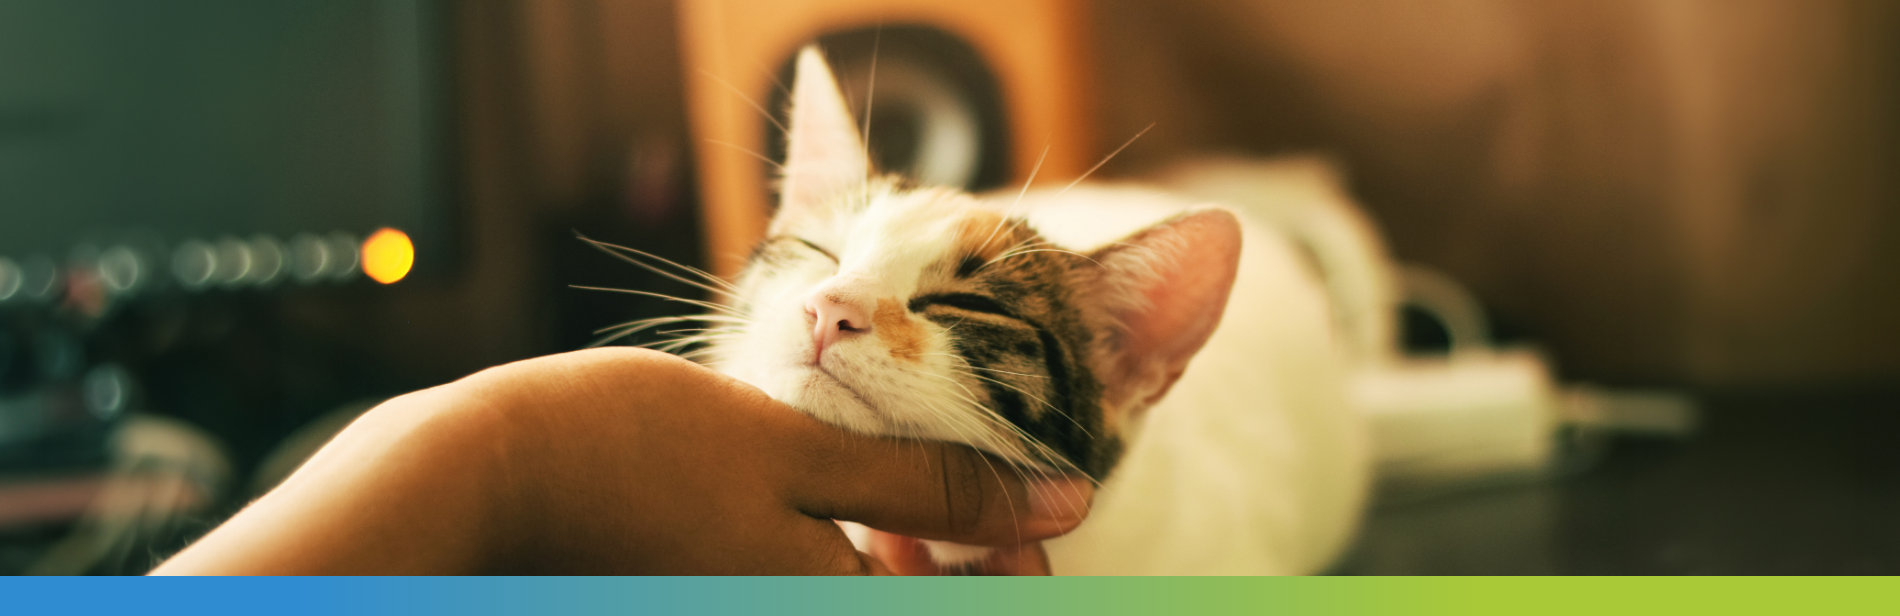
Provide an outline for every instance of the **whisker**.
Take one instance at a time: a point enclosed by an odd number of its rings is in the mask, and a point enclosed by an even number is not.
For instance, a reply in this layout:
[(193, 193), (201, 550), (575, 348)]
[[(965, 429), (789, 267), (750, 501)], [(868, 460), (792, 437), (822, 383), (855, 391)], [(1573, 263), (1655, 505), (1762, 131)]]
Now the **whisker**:
[(1061, 454), (1032, 436), (1018, 426), (1002, 418), (992, 409), (976, 401), (974, 393), (966, 386), (952, 378), (922, 370), (911, 369), (912, 372), (948, 381), (962, 389), (966, 395), (960, 395), (950, 391), (950, 394), (959, 398), (981, 412), (975, 416), (1018, 437), (1020, 443), (1033, 447), (1036, 457), (1042, 458), (1045, 463), (1061, 462), (1063, 467), (1074, 468)]
[(1028, 239), (1024, 239), (1005, 251), (994, 260), (1000, 260), (1012, 256), (1022, 250), (1046, 246), (1052, 246), (1057, 245), (1053, 242), (1049, 241), (1043, 241), (1033, 242)]
[[(993, 445), (980, 426), (976, 426), (976, 435), (966, 433), (955, 420), (968, 418), (968, 416), (957, 413), (953, 410), (936, 405), (925, 405), (924, 409), (935, 417), (952, 420), (941, 424), (951, 430), (959, 439), (980, 449), (986, 449), (985, 445)], [(1001, 482), (1001, 473), (989, 462), (988, 456), (980, 457), (997, 480)], [(1020, 540), (1021, 534), (1020, 521), (1012, 515), (1012, 521), (1016, 526), (1016, 532)], [(1005, 492), (1006, 502), (1012, 512), (1015, 511), (1013, 501)], [(1022, 471), (1019, 466), (1011, 465), (1012, 469), (1022, 476)]]
[(600, 334), (626, 327), (633, 327), (651, 323), (655, 325), (679, 322), (693, 322), (697, 321), (710, 322), (725, 322), (743, 324), (750, 323), (745, 319), (721, 315), (688, 315), (686, 316), (673, 316), (657, 317), (637, 320), (605, 327), (593, 331), (594, 334)]
[(646, 296), (698, 306), (709, 309), (726, 312), (740, 316), (744, 316), (733, 309), (716, 303), (681, 298), (664, 294), (630, 289), (623, 289), (587, 286), (581, 285), (569, 285), (570, 288)]
[(910, 369), (911, 372), (945, 380), (963, 390), (965, 395), (960, 395), (955, 392), (946, 392), (950, 395), (970, 405), (981, 412), (973, 416), (953, 415), (953, 417), (967, 421), (988, 421), (1001, 425), (1007, 429), (1016, 430), (1015, 426), (1002, 419), (992, 410), (974, 399), (974, 393), (965, 386), (954, 379), (922, 370)]
[(780, 163), (758, 152), (734, 143), (709, 138), (704, 140), (709, 143), (725, 146), (749, 155), (781, 171), (784, 171), (784, 166)]
[(875, 91), (876, 70), (883, 25), (880, 21), (875, 30), (873, 45), (868, 72), (866, 98), (863, 112), (864, 116), (863, 120), (862, 141), (864, 160), (868, 162), (872, 159), (870, 154), (872, 107)]
[[(577, 233), (578, 238), (600, 250), (618, 258), (673, 280), (687, 284), (715, 294), (738, 294), (739, 288), (719, 277), (694, 267), (678, 263), (657, 255), (629, 247), (593, 239)], [(651, 264), (629, 257), (625, 253), (630, 253), (668, 265), (712, 283), (720, 285), (723, 289), (715, 289), (704, 284), (661, 269)]]
[[(925, 343), (933, 342), (940, 338), (950, 335), (959, 327), (968, 322), (967, 318), (960, 317), (956, 324), (946, 327), (940, 332), (924, 340)], [(939, 355), (934, 353), (926, 355)]]
[(660, 341), (661, 343), (684, 342), (694, 342), (732, 338), (744, 335), (738, 332), (727, 332), (715, 330), (709, 333), (703, 333), (680, 335), (671, 335), (667, 341)]
[(1019, 206), (1027, 191), (1031, 186), (1050, 149), (1049, 145), (1045, 143), (1045, 148), (1041, 153), (1026, 180), (1016, 200), (1011, 206), (1011, 212), (1018, 206)]
[(640, 345), (643, 348), (649, 348), (670, 353), (688, 346), (705, 342), (710, 342), (722, 339), (717, 337), (711, 338), (689, 337), (679, 338)]
[(1092, 440), (1095, 436), (1087, 430), (1082, 424), (1071, 415), (1049, 403), (1044, 399), (1018, 387), (1000, 380), (971, 373), (966, 373), (970, 376), (1005, 387), (1036, 401), (1054, 413), (1067, 419)]
[(787, 128), (772, 114), (768, 112), (754, 100), (736, 87), (726, 81), (703, 69), (698, 69), (699, 73), (721, 85), (737, 96), (761, 114), (782, 132), (788, 132)]
[(778, 74), (770, 70), (760, 61), (755, 59), (753, 63), (754, 67), (771, 81), (779, 92), (785, 95), (789, 101), (791, 93), (790, 90), (783, 81), (779, 79)]
[(688, 328), (686, 329), (664, 330), (657, 333), (667, 335), (684, 334), (703, 335), (711, 335), (715, 334), (726, 335), (733, 335), (733, 332), (728, 332), (724, 329), (710, 328)]
[(728, 363), (725, 361), (701, 361), (701, 358), (715, 354), (713, 349), (707, 348), (684, 352), (678, 356), (697, 362), (704, 366), (711, 367), (716, 367)]
[[(629, 329), (629, 331), (622, 331), (611, 337), (601, 338), (586, 348), (597, 348), (597, 346), (603, 346), (620, 338), (630, 337), (636, 333), (640, 333), (641, 329)], [(661, 344), (672, 344), (679, 341), (681, 337), (675, 337), (642, 344), (634, 344), (639, 348), (656, 348)], [(717, 338), (693, 338), (693, 340), (686, 340), (686, 344), (692, 344), (692, 342), (708, 342)]]
[(1071, 255), (1087, 260), (1098, 266), (1102, 265), (1092, 257), (1064, 249), (1035, 249), (1033, 250), (1026, 250), (1011, 254), (1004, 257), (1000, 257), (995, 261), (1000, 261), (1004, 258), (1011, 257), (1040, 252), (1053, 252)]
[(1004, 210), (1004, 217), (992, 231), (989, 237), (979, 246), (979, 250), (983, 247), (987, 247), (989, 243), (1007, 224), (1011, 232), (1020, 227), (1027, 220), (1016, 215), (1021, 203), (1043, 164), (1050, 149), (1050, 145), (1045, 142), (1045, 147), (1040, 154), (1018, 195), (1016, 199), (1009, 207)]
[(981, 271), (986, 268), (1002, 260), (1015, 255), (1017, 251), (1026, 247), (1042, 245), (1048, 242), (1032, 242), (1032, 238), (1027, 238), (1015, 244), (1004, 250), (996, 257), (991, 259), (978, 268), (977, 271)]
[(589, 344), (587, 348), (594, 348), (602, 346), (651, 328), (671, 323), (696, 321), (718, 315), (701, 315), (685, 317), (662, 317), (640, 320), (600, 329), (592, 333), (601, 334), (614, 333)]
[[(926, 372), (919, 371), (920, 373), (949, 381), (963, 390), (965, 395), (959, 395), (954, 392), (949, 392), (982, 412), (981, 417), (1017, 436), (1024, 442), (1034, 446), (1038, 456), (1046, 460), (1062, 462), (1061, 466), (1074, 471), (1079, 471), (1059, 453), (1014, 424), (1002, 418), (992, 409), (974, 400), (975, 394), (966, 386), (951, 378)], [(1073, 417), (1062, 414), (1073, 422)]]
[[(950, 429), (960, 441), (986, 451), (997, 452), (1009, 451), (1008, 441), (999, 442), (995, 434), (984, 430), (980, 422), (973, 425), (968, 422), (983, 416), (960, 413), (954, 409), (940, 405), (928, 405), (923, 408), (934, 416), (944, 421), (941, 425)], [(1012, 463), (1012, 467), (1021, 468), (1022, 463), (1033, 463), (1033, 460), (1025, 456), (1015, 456), (998, 453), (1005, 458), (1022, 458), (1021, 462)], [(972, 405), (983, 411), (982, 406), (970, 401)], [(964, 431), (965, 427), (974, 430), (974, 434)]]
[[(980, 457), (984, 462), (1000, 485), (1005, 483), (1001, 478), (994, 465), (990, 463), (987, 457)], [(1020, 521), (1016, 516), (1012, 515), (1012, 523), (1014, 528), (1018, 543), (1022, 543), (1022, 533), (1020, 525)], [(1013, 504), (1013, 498), (1009, 497), (1008, 490), (1003, 490), (1006, 502), (1012, 512), (1016, 511)]]
[(965, 366), (973, 370), (979, 370), (1032, 378), (1048, 379), (1048, 376), (1013, 372), (997, 369), (972, 366)]
[(1132, 137), (1126, 142), (1108, 155), (1101, 161), (1087, 171), (1063, 189), (1057, 193), (1057, 197), (1084, 180), (1097, 170), (1104, 165), (1154, 127), (1156, 123), (1152, 123)]

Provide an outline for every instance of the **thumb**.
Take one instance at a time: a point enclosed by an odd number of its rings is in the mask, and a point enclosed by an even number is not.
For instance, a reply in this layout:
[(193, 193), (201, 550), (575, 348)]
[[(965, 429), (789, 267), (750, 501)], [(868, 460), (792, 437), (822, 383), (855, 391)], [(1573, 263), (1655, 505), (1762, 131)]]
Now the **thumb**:
[(933, 561), (928, 551), (917, 539), (872, 530), (873, 536), (871, 542), (871, 553), (896, 574), (909, 576), (954, 574), (1028, 576), (1037, 575), (1052, 575), (1046, 553), (1039, 542), (998, 548), (981, 561), (947, 570)]
[(857, 522), (884, 531), (915, 537), (976, 545), (1009, 546), (1055, 537), (1073, 530), (1087, 515), (1093, 492), (1091, 479), (1025, 471), (963, 445), (863, 436), (824, 426), (824, 435), (807, 435), (799, 441), (804, 454), (792, 470), (790, 501), (808, 516)]

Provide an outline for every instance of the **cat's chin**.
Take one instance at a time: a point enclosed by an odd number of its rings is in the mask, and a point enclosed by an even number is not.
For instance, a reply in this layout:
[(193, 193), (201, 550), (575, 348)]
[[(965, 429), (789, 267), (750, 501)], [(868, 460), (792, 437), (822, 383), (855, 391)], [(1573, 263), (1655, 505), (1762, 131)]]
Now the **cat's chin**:
[(898, 429), (891, 417), (879, 410), (849, 385), (821, 369), (814, 367), (801, 367), (801, 373), (785, 380), (783, 391), (767, 391), (770, 395), (819, 420), (857, 432), (884, 435), (897, 435)]
[[(995, 548), (929, 540), (918, 540), (924, 547), (932, 562), (942, 571), (967, 573), (971, 571), (994, 552)], [(857, 523), (840, 521), (838, 523), (857, 550), (868, 553), (873, 553), (873, 536), (876, 531)]]
[(929, 540), (920, 540), (937, 566), (946, 570), (971, 567), (986, 559), (994, 552), (994, 548), (983, 546), (976, 546)]

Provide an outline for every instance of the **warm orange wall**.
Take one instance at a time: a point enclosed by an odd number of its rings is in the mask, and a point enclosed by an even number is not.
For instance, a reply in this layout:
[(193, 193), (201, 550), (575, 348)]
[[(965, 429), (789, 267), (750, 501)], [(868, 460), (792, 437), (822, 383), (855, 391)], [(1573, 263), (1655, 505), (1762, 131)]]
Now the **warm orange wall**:
[(753, 244), (764, 234), (770, 193), (754, 153), (764, 151), (766, 120), (754, 106), (770, 99), (771, 68), (781, 65), (800, 46), (828, 33), (887, 24), (924, 24), (940, 27), (969, 41), (996, 71), (1015, 137), (1012, 142), (1016, 181), (1024, 180), (1038, 160), (1042, 160), (1041, 178), (1073, 178), (1089, 168), (1100, 154), (1094, 147), (1093, 97), (1088, 95), (1086, 66), (1082, 61), (1085, 3), (1062, 0), (694, 0), (680, 3), (680, 29), (689, 108), (699, 168), (709, 255), (715, 273), (734, 274)]

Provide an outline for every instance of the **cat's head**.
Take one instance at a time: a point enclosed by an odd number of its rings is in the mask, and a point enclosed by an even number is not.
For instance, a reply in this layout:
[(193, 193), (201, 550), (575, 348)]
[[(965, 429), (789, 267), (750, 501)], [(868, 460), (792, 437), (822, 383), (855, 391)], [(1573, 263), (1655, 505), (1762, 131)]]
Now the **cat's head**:
[(732, 303), (744, 319), (721, 328), (710, 351), (717, 367), (822, 420), (862, 432), (963, 442), (1031, 467), (1104, 476), (1118, 458), (1131, 423), (1166, 392), (1216, 328), (1234, 280), (1241, 242), (1238, 223), (1230, 213), (1213, 208), (1186, 212), (1087, 254), (1051, 244), (1008, 210), (1009, 198), (994, 204), (953, 189), (907, 187), (898, 179), (874, 176), (854, 122), (820, 54), (808, 47), (798, 58), (779, 210), (740, 279)]

